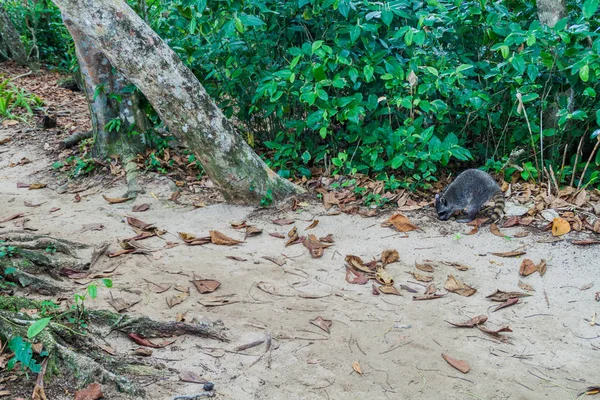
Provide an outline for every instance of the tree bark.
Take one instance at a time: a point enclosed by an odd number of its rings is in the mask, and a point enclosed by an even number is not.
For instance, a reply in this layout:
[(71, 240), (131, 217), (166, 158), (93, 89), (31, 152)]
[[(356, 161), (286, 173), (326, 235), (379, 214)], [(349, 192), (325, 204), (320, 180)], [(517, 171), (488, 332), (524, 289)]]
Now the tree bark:
[(11, 58), (20, 65), (24, 66), (28, 66), (27, 54), (24, 46), (20, 38), (19, 32), (16, 29), (12, 23), (8, 15), (2, 6), (0, 6), (0, 34), (3, 42), (9, 50)]
[(188, 148), (195, 153), (210, 178), (216, 183), (227, 200), (239, 203), (256, 203), (266, 194), (270, 193), (276, 200), (303, 190), (275, 174), (238, 134), (233, 126), (210, 98), (198, 80), (161, 38), (122, 0), (56, 0), (55, 4), (62, 10), (68, 28), (76, 27), (86, 33), (117, 69), (141, 90), (173, 134), (187, 144)]
[(566, 9), (566, 0), (537, 0), (537, 7), (539, 20), (542, 25), (546, 25), (552, 28), (559, 21), (567, 16)]

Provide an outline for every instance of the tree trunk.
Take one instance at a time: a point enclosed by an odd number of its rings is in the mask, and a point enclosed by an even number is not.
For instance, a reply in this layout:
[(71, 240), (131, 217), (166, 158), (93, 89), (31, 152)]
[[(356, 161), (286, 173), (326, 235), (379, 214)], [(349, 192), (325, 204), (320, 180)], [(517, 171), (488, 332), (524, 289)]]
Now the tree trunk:
[(11, 58), (20, 65), (24, 66), (28, 66), (28, 61), (25, 48), (20, 38), (19, 32), (16, 29), (12, 23), (8, 15), (2, 6), (0, 6), (0, 34), (3, 42), (9, 50)]
[(552, 28), (559, 21), (567, 16), (566, 9), (566, 0), (537, 0), (538, 17), (542, 25), (546, 25)]
[(266, 194), (271, 194), (276, 199), (300, 192), (303, 190), (275, 174), (237, 133), (232, 125), (210, 98), (198, 80), (161, 38), (122, 0), (56, 0), (55, 4), (60, 8), (65, 18), (65, 23), (70, 30), (75, 26), (86, 33), (117, 69), (141, 90), (168, 127), (171, 133), (182, 140), (195, 153), (210, 178), (216, 183), (227, 200), (240, 203), (256, 203)]
[(123, 91), (130, 83), (117, 71), (113, 68), (110, 62), (85, 33), (80, 30), (76, 25), (65, 23), (74, 41), (78, 61), (90, 110), (94, 140), (93, 156), (102, 159), (115, 155), (122, 159), (127, 173), (127, 179), (129, 188), (126, 197), (131, 197), (136, 195), (138, 191), (135, 176), (137, 169), (133, 160), (137, 154), (142, 153), (146, 147), (145, 134), (150, 125), (144, 110), (141, 105), (141, 95), (135, 91)]

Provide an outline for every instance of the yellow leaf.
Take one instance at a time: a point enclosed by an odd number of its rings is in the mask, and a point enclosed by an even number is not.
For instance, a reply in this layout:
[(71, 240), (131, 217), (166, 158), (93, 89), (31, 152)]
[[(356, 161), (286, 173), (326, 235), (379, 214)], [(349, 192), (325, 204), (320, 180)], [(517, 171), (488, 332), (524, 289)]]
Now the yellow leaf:
[(561, 236), (569, 232), (570, 232), (571, 228), (569, 222), (564, 219), (557, 217), (558, 218), (554, 218), (552, 225), (552, 232), (553, 236)]
[(354, 362), (353, 362), (352, 366), (355, 372), (356, 372), (362, 375), (363, 374), (359, 363), (356, 361)]

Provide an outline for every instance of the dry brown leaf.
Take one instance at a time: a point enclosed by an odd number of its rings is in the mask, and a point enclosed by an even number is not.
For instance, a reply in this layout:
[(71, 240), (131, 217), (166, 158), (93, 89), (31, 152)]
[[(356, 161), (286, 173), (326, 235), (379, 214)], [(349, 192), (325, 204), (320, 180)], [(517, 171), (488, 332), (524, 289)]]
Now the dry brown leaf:
[(486, 298), (492, 300), (492, 301), (503, 302), (509, 299), (516, 298), (520, 298), (527, 297), (531, 296), (531, 294), (519, 292), (506, 292), (498, 290), (495, 291), (495, 292), (490, 295), (486, 296)]
[(537, 271), (537, 268), (531, 259), (524, 259), (521, 264), (519, 272), (521, 276), (527, 276)]
[(0, 220), (0, 223), (8, 222), (9, 221), (19, 218), (23, 217), (26, 214), (24, 213), (18, 213), (13, 215), (12, 215), (2, 220)]
[(185, 300), (189, 297), (189, 292), (183, 292), (178, 295), (175, 295), (167, 298), (166, 301), (169, 308), (171, 308), (178, 304), (182, 303)]
[(436, 288), (435, 284), (432, 283), (428, 285), (424, 293), (426, 295), (434, 294), (437, 292), (437, 288)]
[(433, 277), (421, 274), (414, 272), (406, 272), (413, 276), (416, 280), (423, 282), (429, 282), (433, 280)]
[(547, 270), (546, 260), (542, 259), (538, 265), (536, 266), (538, 273), (539, 271), (540, 276), (544, 276)]
[(74, 197), (74, 200), (72, 200), (76, 203), (79, 203), (81, 200), (81, 195), (80, 197), (79, 193), (76, 193)]
[(149, 229), (153, 228), (154, 224), (150, 223), (146, 223), (136, 218), (132, 217), (127, 217), (127, 223), (131, 226), (138, 229), (146, 231), (147, 230), (151, 230)]
[(399, 254), (397, 250), (384, 250), (381, 255), (381, 262), (385, 265), (392, 263), (393, 263), (399, 260)]
[(432, 265), (428, 264), (419, 264), (415, 262), (415, 267), (420, 270), (424, 272), (432, 273), (434, 272), (434, 268)]
[(394, 281), (392, 275), (386, 270), (382, 267), (378, 267), (375, 276), (377, 281), (383, 285), (393, 285)]
[(577, 240), (570, 242), (574, 245), (585, 246), (589, 245), (593, 245), (600, 244), (600, 240), (597, 240), (590, 239), (586, 240)]
[(469, 269), (470, 267), (466, 265), (456, 262), (452, 262), (442, 261), (442, 264), (455, 267), (457, 270), (461, 271), (465, 271)]
[(445, 289), (451, 292), (456, 293), (463, 296), (468, 297), (474, 294), (477, 290), (474, 288), (467, 285), (452, 275), (448, 275), (448, 278), (444, 286)]
[(424, 300), (430, 300), (437, 299), (441, 298), (445, 296), (445, 294), (426, 294), (424, 295), (417, 295), (413, 296), (413, 300), (415, 301)]
[(245, 220), (241, 221), (236, 221), (230, 222), (231, 227), (235, 229), (243, 229), (250, 225), (247, 225)]
[(449, 321), (445, 321), (448, 323), (454, 326), (459, 327), (467, 327), (471, 328), (484, 323), (489, 319), (486, 315), (480, 315), (475, 317), (474, 317), (467, 321), (462, 323), (454, 323)]
[(447, 362), (449, 364), (456, 369), (465, 374), (469, 372), (470, 368), (468, 364), (464, 361), (462, 360), (458, 360), (451, 357), (446, 354), (442, 354), (442, 356)]
[(287, 262), (284, 260), (277, 259), (276, 257), (263, 256), (262, 258), (270, 261), (276, 264), (281, 267), (282, 266)]
[(208, 382), (206, 379), (194, 372), (190, 371), (181, 371), (179, 375), (180, 380), (184, 382), (200, 384), (204, 384)]
[(146, 211), (150, 209), (150, 206), (147, 204), (140, 204), (132, 207), (132, 212), (142, 212)]
[(135, 356), (149, 357), (150, 356), (153, 354), (153, 350), (152, 349), (140, 348), (136, 348), (138, 349), (134, 349), (131, 354)]
[(483, 326), (477, 326), (478, 329), (485, 333), (489, 334), (493, 336), (500, 336), (499, 333), (509, 332), (513, 332), (511, 328), (507, 326), (502, 327), (496, 330), (490, 330)]
[(198, 291), (202, 294), (214, 292), (221, 284), (221, 283), (215, 280), (203, 279), (194, 279), (196, 280), (192, 280), (192, 282)]
[(530, 285), (525, 283), (520, 280), (518, 282), (518, 287), (524, 290), (531, 291), (535, 291), (533, 287)]
[(309, 226), (304, 229), (307, 230), (315, 228), (318, 225), (319, 221), (320, 220), (314, 220)]
[(368, 274), (372, 274), (374, 271), (365, 265), (361, 258), (357, 256), (351, 255), (347, 255), (345, 259), (346, 263), (351, 267), (359, 271), (364, 272)]
[(74, 395), (74, 400), (95, 400), (103, 398), (103, 395), (100, 383), (90, 383), (86, 388), (76, 391)]
[(495, 256), (508, 258), (513, 257), (517, 257), (526, 254), (526, 251), (514, 250), (515, 251), (503, 252), (497, 252), (489, 253)]
[(492, 310), (492, 312), (498, 311), (499, 310), (513, 305), (518, 303), (520, 301), (519, 298), (509, 298), (509, 299), (502, 303)]
[(106, 352), (111, 355), (115, 356), (118, 354), (116, 350), (110, 346), (102, 344), (98, 344), (99, 347)]
[(335, 196), (335, 192), (328, 192), (323, 194), (323, 200), (324, 206), (326, 210), (330, 209), (333, 205), (338, 205), (339, 207), (340, 202)]
[(500, 237), (505, 238), (509, 237), (509, 236), (502, 233), (500, 231), (495, 223), (492, 223), (490, 226), (490, 232), (495, 235)]
[(135, 333), (129, 333), (127, 336), (131, 338), (133, 341), (142, 346), (144, 346), (154, 348), (162, 348), (167, 346), (175, 342), (176, 340), (177, 339), (168, 340), (164, 340), (160, 343), (155, 343), (140, 335)]
[(242, 241), (236, 240), (225, 235), (217, 231), (213, 230), (209, 231), (209, 232), (211, 240), (212, 243), (218, 245), (225, 245), (229, 246), (239, 244), (244, 242)]
[(519, 217), (516, 216), (508, 218), (503, 224), (502, 227), (505, 228), (513, 227), (514, 226), (519, 225)]
[(389, 226), (393, 226), (397, 231), (402, 232), (414, 231), (419, 229), (417, 226), (413, 225), (407, 217), (401, 213), (396, 213), (389, 218), (389, 219), (382, 223), (382, 226), (386, 227)]
[(109, 203), (112, 204), (116, 204), (121, 203), (134, 199), (134, 197), (122, 198), (110, 198), (104, 195), (101, 196)]
[(327, 236), (319, 238), (320, 241), (326, 243), (334, 243), (333, 235), (332, 234), (328, 234)]
[(352, 367), (354, 371), (361, 375), (363, 374), (362, 370), (358, 361), (356, 361), (352, 363)]
[(304, 246), (308, 248), (313, 258), (318, 258), (322, 257), (325, 248), (332, 246), (332, 244), (323, 243), (318, 240), (314, 234), (310, 234), (303, 242)]
[(332, 322), (333, 321), (324, 319), (320, 316), (319, 316), (313, 320), (308, 321), (314, 325), (318, 327), (324, 331), (328, 333), (330, 333), (330, 328), (332, 324)]
[(256, 226), (251, 225), (246, 227), (245, 235), (245, 239), (250, 236), (255, 236), (262, 233), (262, 229), (256, 227)]
[(295, 225), (289, 232), (288, 230), (287, 236), (290, 238), (297, 237), (298, 235), (297, 228)]
[(401, 294), (394, 286), (390, 285), (381, 285), (383, 286), (379, 286), (378, 290), (382, 293), (387, 294), (402, 296)]
[(571, 227), (568, 221), (562, 218), (558, 217), (553, 219), (552, 226), (552, 235), (555, 236), (561, 236), (570, 232), (571, 228)]
[(24, 201), (24, 205), (27, 207), (31, 207), (33, 208), (38, 207), (45, 203), (45, 202), (40, 203), (36, 204), (31, 203), (27, 201)]
[(365, 276), (365, 275), (350, 268), (346, 268), (346, 281), (351, 284), (357, 284), (362, 285), (366, 284), (369, 280), (369, 278)]
[(248, 260), (246, 259), (241, 257), (235, 256), (226, 256), (226, 258), (236, 261), (244, 262)]
[(107, 301), (118, 313), (120, 313), (125, 310), (138, 303), (141, 300), (138, 300), (134, 302), (128, 302), (126, 301), (122, 298), (113, 298)]
[(36, 183), (29, 185), (29, 190), (34, 190), (44, 188), (48, 185), (47, 184), (39, 183)]
[(283, 226), (284, 225), (289, 225), (294, 223), (294, 220), (284, 219), (275, 219), (277, 220), (272, 220), (272, 224), (273, 223), (277, 225)]
[(61, 209), (57, 207), (54, 207), (52, 208), (47, 212), (51, 213), (55, 212)]

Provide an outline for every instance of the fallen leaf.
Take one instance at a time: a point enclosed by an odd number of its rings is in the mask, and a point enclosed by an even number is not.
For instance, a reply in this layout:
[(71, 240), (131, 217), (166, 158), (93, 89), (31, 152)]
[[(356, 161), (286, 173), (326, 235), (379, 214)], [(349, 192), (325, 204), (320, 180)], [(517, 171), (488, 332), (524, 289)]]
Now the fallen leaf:
[(327, 236), (319, 238), (320, 241), (326, 243), (334, 243), (333, 235), (332, 234), (328, 234)]
[(295, 225), (287, 234), (288, 237), (290, 238), (297, 237), (298, 235), (297, 228)]
[(477, 227), (479, 227), (483, 224), (489, 220), (489, 218), (477, 218), (467, 223), (467, 225)]
[(372, 294), (375, 295), (380, 295), (380, 293), (376, 285), (373, 282), (372, 287)]
[(247, 225), (245, 220), (243, 221), (236, 221), (230, 222), (231, 227), (235, 229), (243, 229), (247, 227)]
[(109, 354), (115, 356), (118, 354), (116, 350), (110, 346), (102, 344), (97, 345), (103, 350)]
[(435, 284), (432, 283), (428, 285), (424, 293), (426, 295), (433, 294), (437, 292), (437, 288), (436, 288)]
[(22, 182), (17, 182), (17, 188), (29, 188), (30, 186), (30, 184)]
[(406, 272), (413, 276), (416, 280), (423, 282), (429, 282), (433, 280), (433, 277), (421, 274), (414, 272)]
[(79, 233), (83, 233), (89, 231), (100, 231), (104, 229), (105, 227), (103, 224), (99, 223), (95, 223), (93, 224), (87, 224), (83, 225), (81, 229), (77, 232)]
[(148, 280), (144, 279), (149, 285), (149, 290), (155, 293), (159, 294), (164, 292), (168, 290), (172, 285), (168, 284), (169, 285), (165, 284), (162, 285), (152, 282)]
[(469, 269), (470, 267), (466, 265), (456, 262), (452, 262), (442, 261), (442, 264), (455, 267), (457, 270), (461, 271), (465, 271)]
[(231, 294), (227, 294), (229, 295), (211, 296), (202, 297), (198, 302), (199, 303), (206, 307), (223, 306), (238, 303), (240, 301), (231, 299), (229, 298), (235, 295)]
[(382, 223), (382, 226), (386, 227), (389, 226), (393, 226), (397, 231), (402, 232), (414, 231), (419, 229), (417, 226), (413, 225), (407, 217), (401, 213), (396, 213), (389, 218), (389, 219)]
[(132, 351), (132, 355), (137, 356), (148, 357), (152, 355), (153, 354), (153, 350), (144, 348), (137, 348)]
[(519, 273), (522, 276), (527, 276), (537, 271), (537, 268), (531, 259), (524, 259), (521, 264), (520, 268)]
[(142, 212), (146, 211), (150, 209), (150, 205), (148, 204), (140, 204), (132, 207), (132, 212)]
[(495, 223), (492, 223), (490, 226), (490, 232), (495, 235), (504, 238), (508, 238), (509, 236), (502, 233), (500, 231)]
[(379, 286), (378, 290), (382, 293), (387, 294), (402, 296), (401, 294), (394, 286), (390, 285), (381, 285), (383, 286)]
[(445, 321), (448, 323), (454, 326), (459, 327), (467, 327), (471, 328), (477, 325), (479, 325), (485, 323), (488, 319), (489, 318), (485, 315), (481, 315), (474, 317), (467, 321), (462, 323), (454, 323), (449, 321)]
[(582, 285), (579, 290), (582, 291), (588, 290), (589, 289), (593, 287), (594, 285), (594, 283), (590, 282), (590, 283)]
[(351, 267), (359, 271), (364, 272), (368, 274), (372, 274), (374, 271), (366, 266), (360, 257), (352, 255), (347, 255), (345, 258), (346, 263)]
[(324, 243), (319, 241), (314, 234), (310, 234), (303, 242), (304, 246), (308, 248), (312, 257), (314, 258), (318, 258), (322, 257), (325, 248), (332, 246), (332, 244)]
[(285, 236), (284, 235), (280, 233), (275, 232), (273, 233), (269, 233), (270, 236), (282, 239), (285, 239)]
[(446, 354), (442, 354), (442, 356), (446, 362), (456, 369), (465, 374), (469, 372), (470, 368), (468, 364), (464, 361), (462, 360), (458, 360), (451, 357)]
[(531, 291), (535, 291), (531, 285), (525, 283), (520, 280), (518, 282), (518, 287), (524, 290)]
[[(13, 125), (18, 123), (17, 121), (13, 120), (6, 120), (2, 122), (3, 126), (8, 126)], [(0, 145), (3, 145), (10, 142), (13, 139), (10, 137), (5, 137), (7, 138), (0, 139)]]
[(211, 237), (207, 237), (197, 238), (195, 235), (183, 232), (178, 232), (179, 235), (186, 244), (191, 245), (202, 245), (207, 244), (212, 242)]
[(139, 345), (154, 348), (162, 348), (167, 346), (175, 342), (176, 340), (177, 339), (168, 340), (164, 340), (162, 343), (158, 344), (154, 343), (151, 341), (138, 334), (134, 333), (129, 333), (128, 336), (135, 342)]
[(282, 226), (287, 225), (293, 224), (294, 222), (293, 220), (285, 219), (275, 219), (277, 220), (272, 220), (272, 223)]
[(188, 371), (181, 371), (179, 375), (180, 380), (186, 382), (200, 384), (204, 384), (208, 382), (206, 379), (199, 375), (194, 372)]
[(319, 221), (320, 220), (314, 220), (309, 226), (304, 229), (307, 230), (315, 228), (318, 225)]
[(19, 218), (23, 217), (26, 214), (24, 213), (18, 213), (1, 220), (0, 219), (0, 223), (8, 222), (9, 221)]
[(492, 310), (492, 312), (498, 311), (499, 310), (513, 305), (518, 303), (519, 302), (519, 298), (510, 298)]
[(508, 258), (513, 257), (517, 257), (526, 254), (526, 251), (514, 250), (515, 251), (503, 252), (497, 252), (489, 253), (495, 256)]
[(590, 239), (588, 240), (577, 240), (570, 242), (574, 245), (584, 246), (591, 245), (600, 244), (600, 240), (594, 240)]
[(330, 333), (330, 328), (332, 324), (332, 322), (333, 321), (324, 319), (320, 316), (319, 316), (313, 320), (308, 321), (314, 325), (318, 327), (328, 333)]
[(166, 298), (166, 302), (169, 308), (171, 308), (181, 303), (189, 297), (189, 292), (183, 292), (178, 295), (176, 295)]
[(377, 281), (383, 285), (393, 285), (394, 281), (393, 282), (393, 278), (389, 272), (382, 267), (377, 267), (375, 277)]
[(419, 264), (415, 262), (415, 267), (420, 270), (424, 272), (433, 273), (434, 271), (434, 269), (432, 265), (428, 264)]
[(108, 257), (111, 258), (117, 257), (125, 254), (129, 254), (134, 252), (137, 250), (133, 248), (129, 249), (121, 249), (107, 254)]
[(503, 302), (509, 299), (518, 298), (528, 297), (532, 295), (531, 294), (519, 292), (506, 292), (498, 290), (495, 291), (495, 292), (490, 295), (486, 296), (486, 298), (492, 300), (492, 301)]
[(519, 217), (515, 216), (507, 219), (502, 226), (503, 228), (507, 228), (519, 225)]
[(262, 258), (270, 261), (276, 264), (281, 267), (282, 266), (287, 262), (285, 260), (281, 260), (274, 257), (264, 256)]
[(61, 209), (57, 207), (54, 207), (50, 209), (49, 212), (50, 213), (51, 213), (55, 212)]
[(369, 278), (365, 276), (365, 275), (350, 268), (346, 268), (346, 281), (351, 284), (357, 284), (362, 285), (366, 284), (369, 280)]
[(382, 253), (380, 258), (382, 263), (385, 265), (392, 263), (393, 263), (399, 260), (399, 254), (397, 250), (384, 250)]
[(296, 233), (296, 235), (292, 237), (286, 242), (285, 247), (287, 247), (291, 245), (302, 243), (304, 242), (305, 237), (303, 236), (299, 237)]
[(44, 188), (48, 185), (46, 184), (39, 183), (36, 183), (29, 185), (29, 190), (34, 190)]
[(134, 197), (122, 198), (110, 198), (104, 195), (101, 196), (109, 203), (112, 204), (116, 204), (121, 203), (134, 199)]
[(204, 279), (202, 280), (192, 280), (192, 282), (201, 294), (214, 292), (221, 284), (221, 283), (215, 280), (210, 280)]
[(583, 394), (588, 395), (593, 395), (600, 394), (600, 386), (590, 386), (584, 392), (577, 394), (578, 398), (581, 398)]
[(100, 383), (90, 383), (86, 388), (76, 391), (74, 395), (74, 400), (91, 400), (102, 399), (103, 395)]
[(245, 240), (247, 237), (254, 236), (255, 236), (262, 233), (262, 229), (256, 227), (251, 225), (246, 227), (245, 236)]
[(152, 228), (153, 228), (154, 224), (152, 223), (146, 223), (136, 218), (131, 217), (127, 217), (127, 223), (131, 226), (135, 228), (137, 228), (141, 230), (148, 230)]
[(356, 361), (352, 363), (352, 367), (354, 371), (361, 375), (363, 374), (362, 370), (358, 361)]
[(552, 235), (555, 236), (561, 236), (571, 231), (571, 227), (568, 221), (562, 218), (558, 217), (559, 218), (554, 218), (552, 222)]
[(509, 332), (513, 332), (511, 328), (507, 326), (502, 327), (496, 330), (491, 330), (483, 326), (477, 326), (478, 329), (485, 333), (489, 334), (493, 336), (499, 336), (499, 333)]
[(339, 207), (340, 201), (335, 196), (335, 192), (327, 192), (323, 194), (323, 200), (324, 206), (326, 210), (330, 209), (333, 205), (338, 205)]
[(542, 259), (538, 265), (536, 266), (538, 273), (539, 271), (540, 276), (544, 276), (547, 270), (546, 260)]
[(132, 306), (138, 303), (140, 300), (133, 302), (128, 302), (126, 301), (122, 298), (113, 298), (109, 300), (108, 299), (108, 303), (119, 313), (126, 310)]
[(465, 284), (461, 281), (452, 275), (448, 275), (448, 279), (444, 285), (444, 288), (449, 291), (463, 296), (468, 297), (472, 295), (478, 290)]
[(231, 259), (235, 261), (237, 261), (244, 262), (248, 260), (246, 259), (241, 257), (233, 256), (226, 256), (226, 258)]
[(217, 231), (211, 230), (209, 232), (211, 240), (212, 243), (218, 245), (225, 245), (229, 246), (239, 244), (244, 242), (242, 241), (236, 240), (225, 235)]
[(36, 204), (31, 203), (27, 201), (24, 201), (24, 205), (27, 207), (31, 207), (33, 208), (38, 207), (45, 203), (45, 202), (40, 203)]

